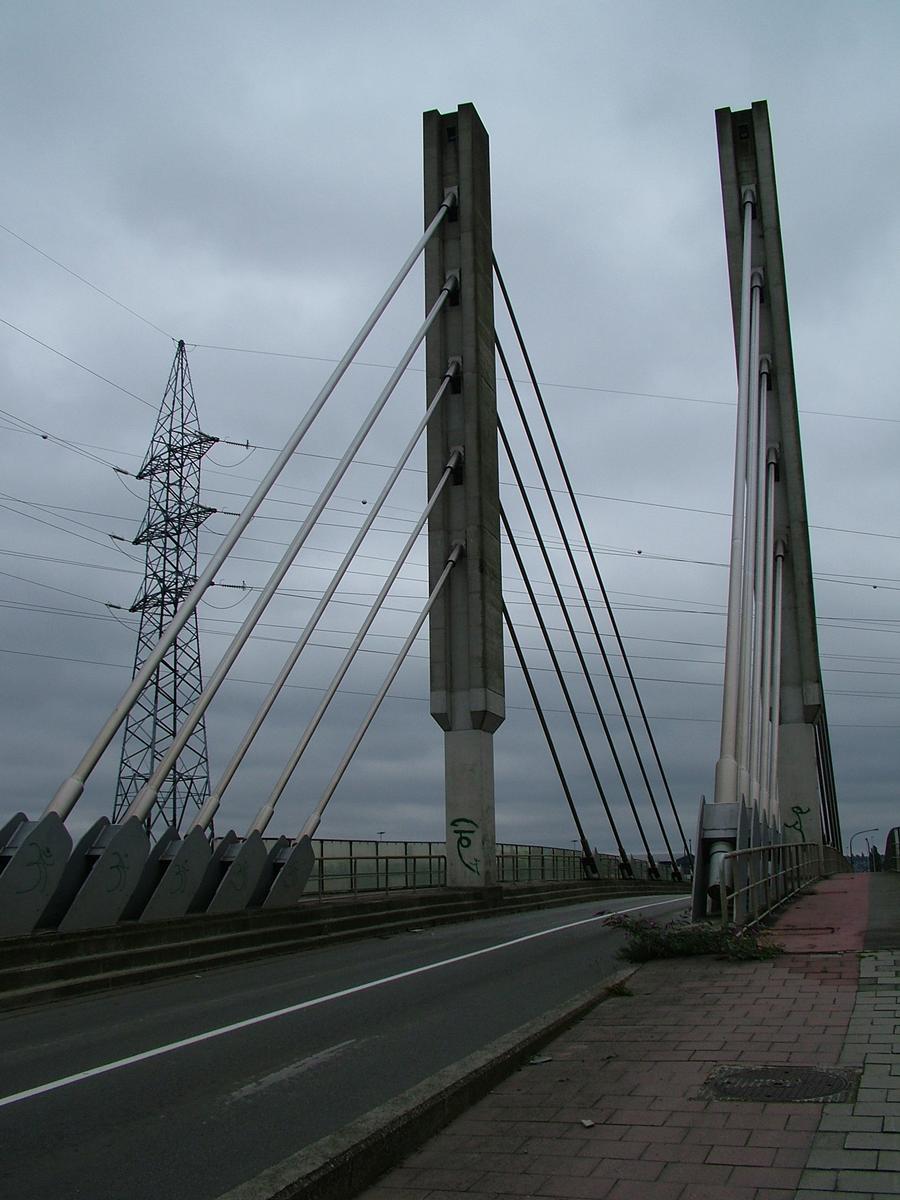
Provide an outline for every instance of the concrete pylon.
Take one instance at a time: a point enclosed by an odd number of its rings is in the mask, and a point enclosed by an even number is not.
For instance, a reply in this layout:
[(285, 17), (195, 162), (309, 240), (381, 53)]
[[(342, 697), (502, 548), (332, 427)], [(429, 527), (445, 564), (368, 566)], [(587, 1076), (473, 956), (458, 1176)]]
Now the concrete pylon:
[(452, 358), (459, 358), (462, 368), (428, 428), (429, 494), (443, 472), (452, 448), (463, 447), (463, 467), (432, 513), (429, 522), (429, 573), (433, 587), (455, 542), (464, 544), (465, 552), (430, 614), (431, 713), (445, 733), (447, 880), (448, 886), (488, 886), (496, 884), (494, 798), (493, 735), (505, 717), (499, 523), (499, 502), (489, 154), (488, 136), (473, 105), (464, 103), (456, 113), (427, 112), (424, 116), (424, 190), (426, 223), (430, 221), (449, 189), (457, 189), (458, 204), (425, 250), (426, 312), (432, 305), (450, 272), (459, 272), (458, 292), (427, 336), (427, 395), (434, 396)]
[(721, 750), (716, 770), (715, 804), (705, 806), (701, 819), (695, 887), (695, 915), (704, 909), (707, 888), (717, 883), (724, 854), (738, 847), (738, 831), (730, 816), (743, 804), (759, 809), (777, 831), (776, 839), (839, 843), (839, 827), (830, 760), (818, 644), (802, 458), (783, 255), (767, 103), (758, 101), (745, 111), (717, 110), (716, 118), (739, 387), (735, 512), (745, 514), (733, 526)]

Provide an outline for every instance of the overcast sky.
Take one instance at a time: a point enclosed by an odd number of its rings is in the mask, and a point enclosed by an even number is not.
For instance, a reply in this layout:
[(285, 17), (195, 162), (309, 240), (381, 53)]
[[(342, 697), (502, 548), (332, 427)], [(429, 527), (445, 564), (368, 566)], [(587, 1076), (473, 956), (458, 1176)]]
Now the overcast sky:
[[(204, 502), (223, 511), (240, 509), (417, 237), (421, 226), (421, 115), (474, 102), (491, 137), (494, 244), (573, 476), (686, 830), (692, 837), (699, 794), (710, 795), (718, 747), (736, 386), (713, 111), (770, 102), (800, 409), (820, 643), (844, 835), (898, 824), (900, 702), (897, 347), (900, 240), (899, 74), (900, 8), (894, 0), (681, 1), (385, 0), (10, 2), (0, 43), (4, 165), (0, 228), (2, 725), (3, 811), (38, 814), (75, 764), (130, 680), (137, 619), (127, 613), (143, 577), (142, 551), (130, 544), (146, 508), (146, 486), (111, 468), (139, 469), (179, 337), (186, 339), (202, 429), (265, 449), (216, 446), (203, 463)], [(425, 640), (403, 669), (325, 818), (324, 837), (442, 838), (441, 736), (428, 711)], [(422, 282), (417, 270), (311, 434), (217, 582), (259, 587), (421, 318)], [(228, 793), (216, 828), (243, 831), (272, 784), (425, 497), (422, 473), (408, 471), (360, 566), (321, 631)], [(207, 716), (211, 775), (215, 781), (333, 565), (387, 472), (361, 464), (348, 476), (314, 537)], [(270, 831), (299, 831), (401, 640), (425, 592), (422, 544), (281, 803)], [(496, 736), (498, 837), (568, 846), (575, 834), (518, 670), (507, 672), (508, 719)], [(423, 374), (410, 370), (360, 457), (388, 465), (424, 405)], [(215, 587), (199, 610), (207, 675), (255, 593)], [(606, 851), (613, 843), (570, 729), (552, 714), (589, 839)], [(69, 824), (75, 832), (112, 807), (120, 739), (97, 768)], [(591, 732), (613, 806), (624, 807), (607, 752)], [(219, 512), (207, 522), (200, 547), (207, 556), (231, 521)], [(522, 600), (514, 563), (503, 562), (508, 601)], [(562, 703), (546, 671), (541, 692), (551, 711)], [(525, 531), (525, 514), (504, 487), (514, 528)], [(636, 828), (621, 819), (628, 850), (640, 849)], [(508, 392), (499, 387), (500, 412), (513, 424)]]

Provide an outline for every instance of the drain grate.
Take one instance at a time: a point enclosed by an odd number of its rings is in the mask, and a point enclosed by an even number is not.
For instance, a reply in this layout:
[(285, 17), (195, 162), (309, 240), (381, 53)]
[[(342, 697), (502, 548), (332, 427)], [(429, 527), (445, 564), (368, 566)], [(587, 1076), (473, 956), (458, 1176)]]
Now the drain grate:
[(716, 1067), (701, 1090), (707, 1099), (764, 1102), (846, 1102), (853, 1098), (859, 1080), (859, 1071), (851, 1068), (821, 1068), (805, 1066), (742, 1066), (733, 1065)]

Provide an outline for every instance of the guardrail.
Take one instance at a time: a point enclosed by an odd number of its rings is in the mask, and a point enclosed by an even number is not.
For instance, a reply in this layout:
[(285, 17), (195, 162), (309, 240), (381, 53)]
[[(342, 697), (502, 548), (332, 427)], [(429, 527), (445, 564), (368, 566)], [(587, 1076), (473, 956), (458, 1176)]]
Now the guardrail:
[(315, 870), (307, 886), (305, 894), (317, 894), (321, 897), (329, 894), (366, 892), (399, 889), (415, 889), (444, 886), (446, 879), (446, 858), (444, 854), (357, 854), (345, 859), (330, 859), (326, 857), (317, 857)]
[[(312, 839), (317, 861), (305, 892), (306, 897), (439, 887), (446, 885), (446, 860), (444, 842)], [(565, 848), (525, 844), (497, 843), (497, 879), (499, 883), (574, 882), (584, 878), (580, 851)], [(620, 860), (614, 855), (596, 854), (600, 879), (621, 879)], [(647, 879), (647, 862), (631, 859), (634, 879)], [(664, 879), (671, 876), (669, 865), (660, 865)]]
[(791, 842), (755, 847), (731, 852), (725, 856), (719, 887), (722, 925), (746, 926), (754, 924), (818, 879), (849, 868), (846, 859), (832, 847), (810, 842)]

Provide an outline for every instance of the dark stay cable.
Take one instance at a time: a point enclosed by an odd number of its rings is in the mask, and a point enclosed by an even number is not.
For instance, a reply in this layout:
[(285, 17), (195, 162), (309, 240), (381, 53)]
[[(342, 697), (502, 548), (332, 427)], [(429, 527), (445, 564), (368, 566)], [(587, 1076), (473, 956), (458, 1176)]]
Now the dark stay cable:
[[(628, 715), (602, 639), (571, 543), (539, 452), (506, 357), (499, 339), (495, 335), (496, 347), (513, 396), (514, 402), (553, 515), (568, 562), (604, 664), (648, 797), (676, 878), (680, 880), (680, 873), (634, 733), (631, 721)], [(610, 739), (613, 755), (623, 779), (623, 786), (628, 790), (617, 756)]]
[(499, 267), (493, 256), (493, 266), (528, 374), (557, 459), (565, 486), (600, 590), (607, 610), (614, 635), (625, 665), (654, 756), (686, 854), (690, 857), (690, 851), (668, 780), (635, 678), (624, 645), (588, 534), (581, 510), (558, 444), (544, 399)]
[(648, 860), (650, 878), (658, 878), (659, 874), (636, 806), (592, 678), (551, 559), (545, 545), (537, 518), (526, 491), (501, 420), (498, 417), (498, 430), (521, 495), (570, 638), (604, 734), (626, 798), (635, 821)]
[(593, 863), (593, 873), (599, 875), (597, 863), (587, 839), (551, 733), (520, 643), (508, 610), (504, 602), (502, 609), (503, 617), (522, 671), (542, 730), (581, 843), (586, 867)]
[(633, 870), (622, 842), (580, 721), (540, 608), (524, 566), (521, 555), (502, 505), (500, 505), (500, 515), (506, 536), (527, 591), (564, 698), (609, 823), (626, 875), (633, 878)]

